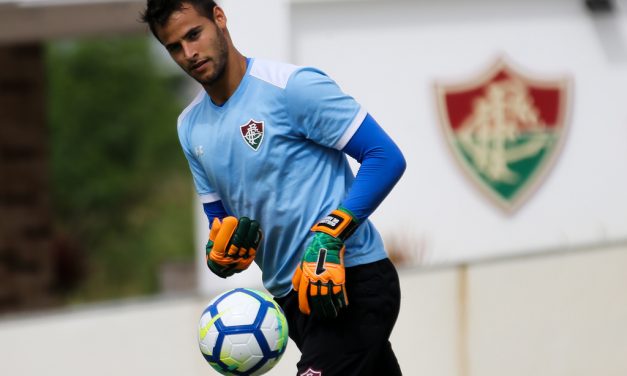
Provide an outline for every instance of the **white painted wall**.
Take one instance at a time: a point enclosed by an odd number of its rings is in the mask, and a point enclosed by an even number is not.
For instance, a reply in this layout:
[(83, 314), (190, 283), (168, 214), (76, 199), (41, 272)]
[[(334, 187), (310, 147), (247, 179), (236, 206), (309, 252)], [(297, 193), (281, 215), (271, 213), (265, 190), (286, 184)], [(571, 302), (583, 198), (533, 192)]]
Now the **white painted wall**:
[[(296, 63), (318, 66), (336, 79), (345, 90), (363, 103), (399, 143), (408, 161), (408, 169), (403, 179), (372, 218), (387, 237), (407, 232), (423, 245), (427, 263), (438, 264), (506, 255), (569, 248), (627, 238), (627, 147), (627, 109), (624, 104), (627, 93), (627, 14), (622, 10), (612, 17), (594, 20), (579, 1), (567, 0), (538, 1), (496, 0), (469, 1), (455, 0), (425, 1), (392, 1), (313, 2), (294, 5), (292, 12), (292, 57)], [(463, 81), (484, 71), (502, 54), (524, 71), (549, 78), (570, 75), (574, 81), (574, 95), (570, 126), (565, 145), (553, 169), (537, 192), (513, 215), (507, 215), (486, 199), (463, 174), (447, 146), (439, 122), (433, 87), (436, 81)]]
[[(627, 298), (624, 290), (627, 285), (627, 243), (607, 248), (506, 260), (460, 267), (401, 269), (402, 299), (401, 312), (391, 340), (405, 375), (472, 376), (624, 376), (627, 372)], [(197, 322), (208, 299), (200, 296), (177, 297), (123, 302), (33, 316), (0, 320), (0, 374), (14, 376), (66, 376), (209, 375), (214, 373), (201, 356), (197, 346)], [(285, 355), (270, 376), (294, 376), (299, 353), (291, 341)]]
[(473, 266), (468, 269), (467, 287), (468, 293), (467, 327), (468, 375), (487, 376), (493, 375), (522, 376), (536, 375), (585, 376), (597, 375), (620, 376), (627, 374), (627, 295), (624, 291), (627, 283), (627, 244), (589, 252), (564, 254)]

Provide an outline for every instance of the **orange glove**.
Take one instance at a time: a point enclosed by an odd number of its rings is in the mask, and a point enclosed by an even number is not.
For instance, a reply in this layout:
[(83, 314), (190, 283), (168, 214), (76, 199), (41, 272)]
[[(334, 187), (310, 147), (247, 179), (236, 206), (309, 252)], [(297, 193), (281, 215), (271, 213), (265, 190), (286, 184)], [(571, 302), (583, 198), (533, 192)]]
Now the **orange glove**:
[(337, 316), (340, 310), (348, 304), (345, 287), (345, 279), (344, 258), (345, 248), (344, 241), (357, 228), (358, 224), (350, 212), (343, 208), (339, 208), (326, 217), (312, 228), (315, 234), (311, 242), (306, 249), (300, 264), (295, 273), (292, 280), (293, 286), (299, 295), (299, 310), (306, 314), (314, 314), (326, 318), (333, 318)]
[(254, 259), (258, 247), (262, 238), (262, 234), (259, 223), (244, 216), (238, 220), (235, 216), (224, 217), (222, 223), (218, 218), (214, 218), (206, 248), (206, 261), (210, 270), (220, 277), (225, 278), (248, 268)]

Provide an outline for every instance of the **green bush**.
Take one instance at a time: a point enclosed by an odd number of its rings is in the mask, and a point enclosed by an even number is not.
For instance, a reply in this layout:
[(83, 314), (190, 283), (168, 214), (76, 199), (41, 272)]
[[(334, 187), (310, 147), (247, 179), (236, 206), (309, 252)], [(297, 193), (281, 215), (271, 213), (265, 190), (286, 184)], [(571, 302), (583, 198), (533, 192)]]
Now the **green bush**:
[(192, 203), (193, 191), (186, 163), (179, 146), (176, 131), (176, 119), (183, 106), (181, 95), (183, 83), (181, 75), (167, 74), (160, 66), (148, 39), (143, 37), (120, 37), (51, 43), (47, 48), (48, 92), (48, 110), (51, 145), (51, 183), (56, 232), (76, 245), (77, 250), (73, 255), (83, 272), (81, 282), (67, 293), (69, 298), (80, 301), (155, 293), (158, 289), (157, 269), (164, 260), (193, 260), (193, 226)]

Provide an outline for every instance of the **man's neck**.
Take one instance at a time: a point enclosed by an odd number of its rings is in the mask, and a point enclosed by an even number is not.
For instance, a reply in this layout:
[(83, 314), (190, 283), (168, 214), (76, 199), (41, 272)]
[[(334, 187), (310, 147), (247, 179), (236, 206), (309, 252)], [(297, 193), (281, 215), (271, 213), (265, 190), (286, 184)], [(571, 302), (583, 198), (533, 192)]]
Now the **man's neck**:
[(213, 103), (219, 106), (223, 105), (233, 94), (236, 90), (244, 76), (247, 68), (247, 61), (245, 57), (236, 50), (233, 50), (229, 57), (229, 61), (226, 66), (223, 76), (217, 81), (210, 86), (203, 86), (210, 97)]

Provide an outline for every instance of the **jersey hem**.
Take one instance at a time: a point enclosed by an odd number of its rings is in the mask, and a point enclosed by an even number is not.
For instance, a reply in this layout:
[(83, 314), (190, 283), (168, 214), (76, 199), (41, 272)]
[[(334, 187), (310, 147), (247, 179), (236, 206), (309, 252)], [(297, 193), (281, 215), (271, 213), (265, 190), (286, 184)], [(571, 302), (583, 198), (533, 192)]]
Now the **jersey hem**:
[(345, 260), (345, 267), (352, 267), (370, 263), (376, 262), (384, 259), (388, 257), (387, 253), (383, 252), (384, 253), (379, 254), (364, 256), (353, 259)]

